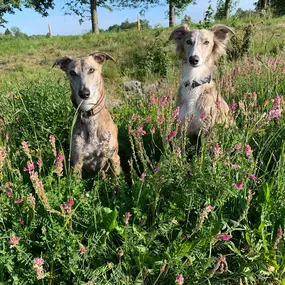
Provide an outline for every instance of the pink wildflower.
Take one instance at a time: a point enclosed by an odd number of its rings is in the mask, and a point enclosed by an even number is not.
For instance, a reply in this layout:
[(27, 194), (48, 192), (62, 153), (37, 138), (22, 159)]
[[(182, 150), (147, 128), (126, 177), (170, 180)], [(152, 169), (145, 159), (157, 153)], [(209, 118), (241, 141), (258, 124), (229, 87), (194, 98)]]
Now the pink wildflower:
[(180, 111), (180, 107), (178, 106), (174, 111), (172, 117), (174, 119), (178, 118)]
[(242, 146), (241, 144), (236, 144), (235, 146), (235, 150), (241, 150)]
[(146, 172), (143, 172), (141, 175), (140, 180), (143, 181), (144, 181), (146, 176)]
[(184, 279), (182, 274), (181, 274), (177, 276), (176, 279), (178, 285), (183, 285), (184, 283)]
[(145, 135), (147, 133), (143, 130), (143, 126), (140, 124), (137, 128), (137, 134), (141, 135)]
[(251, 157), (252, 155), (252, 150), (250, 146), (251, 145), (245, 144), (244, 149), (245, 154), (247, 158)]
[(34, 261), (34, 266), (33, 266), (35, 271), (37, 274), (37, 280), (43, 279), (45, 277), (44, 274), (43, 268), (44, 260), (44, 259), (40, 257), (41, 258), (35, 258)]
[(8, 197), (11, 197), (13, 194), (13, 190), (9, 187), (13, 186), (13, 183), (11, 182), (7, 182), (4, 187), (5, 189), (5, 191)]
[(65, 157), (64, 156), (62, 152), (59, 152), (57, 157), (56, 158), (56, 163), (55, 172), (56, 172), (58, 176), (62, 176), (63, 174), (63, 162)]
[(157, 173), (160, 169), (160, 165), (157, 165), (154, 169), (154, 173)]
[(250, 177), (251, 180), (256, 181), (257, 181), (257, 176), (256, 178), (255, 174), (251, 174)]
[(233, 237), (231, 235), (225, 234), (219, 234), (215, 236), (216, 239), (220, 241), (227, 241), (231, 239)]
[(232, 168), (235, 170), (239, 169), (239, 165), (235, 164), (234, 165), (233, 163)]
[(163, 273), (165, 271), (166, 265), (164, 262), (160, 267), (160, 272)]
[(151, 134), (153, 135), (155, 132), (155, 127), (153, 125), (150, 130)]
[(139, 118), (139, 115), (137, 114), (133, 114), (131, 118), (131, 120), (135, 120)]
[(279, 227), (277, 231), (277, 235), (282, 238), (283, 234), (283, 231), (281, 227)]
[(146, 123), (150, 123), (152, 119), (151, 117), (147, 117), (145, 120)]
[(20, 218), (18, 219), (21, 224), (24, 225), (25, 222), (24, 221), (22, 218)]
[(281, 101), (281, 97), (278, 95), (277, 95), (274, 101), (273, 108), (278, 109), (280, 106)]
[(9, 242), (10, 244), (10, 248), (16, 247), (18, 244), (21, 238), (19, 237), (15, 237), (17, 236), (12, 235)]
[(202, 113), (201, 115), (201, 119), (204, 120), (205, 120), (207, 116), (206, 117), (206, 113)]
[(167, 139), (168, 142), (172, 141), (172, 139), (176, 137), (177, 133), (178, 132), (175, 131), (171, 132), (168, 136), (168, 141)]
[(15, 118), (16, 121), (19, 121), (19, 117), (17, 115)]
[(28, 168), (24, 167), (24, 171), (27, 172), (31, 173), (32, 172), (33, 172), (35, 168), (34, 164), (29, 161), (27, 163), (27, 167)]
[(50, 142), (52, 146), (52, 151), (55, 158), (56, 156), (56, 148), (55, 141), (55, 137), (52, 133), (49, 137), (49, 142)]
[(220, 156), (221, 152), (221, 148), (218, 142), (216, 143), (215, 144), (213, 148), (213, 152), (216, 159)]
[(268, 120), (277, 119), (278, 119), (281, 113), (281, 110), (279, 109), (273, 109), (269, 111)]
[(127, 226), (129, 224), (129, 220), (131, 216), (132, 216), (130, 212), (126, 212), (125, 215), (125, 225)]
[(231, 104), (230, 103), (229, 107), (232, 112), (235, 112), (237, 107), (237, 105), (234, 100), (233, 100)]
[(74, 205), (74, 202), (72, 197), (69, 197), (67, 202), (63, 204), (60, 206), (64, 214), (70, 214), (72, 210), (72, 206)]
[(242, 190), (242, 189), (244, 186), (244, 181), (242, 180), (243, 181), (239, 181), (234, 184), (234, 187), (238, 190)]
[(165, 105), (167, 105), (165, 104), (169, 101), (170, 97), (168, 96), (163, 96), (163, 97), (160, 101), (160, 105), (163, 105), (161, 106)]
[(38, 157), (37, 164), (39, 168), (40, 169), (41, 169), (43, 165), (43, 162), (40, 157), (39, 159)]
[(0, 147), (0, 171), (1, 171), (4, 165), (4, 163), (6, 155), (5, 149), (2, 147)]
[(64, 210), (68, 210), (69, 208), (67, 204), (65, 203), (66, 204), (62, 204), (62, 209)]
[(84, 245), (80, 244), (79, 245), (79, 249), (80, 255), (82, 255), (86, 253), (87, 251)]
[(178, 156), (181, 157), (181, 149), (182, 148), (178, 147), (176, 153), (177, 151)]
[(252, 95), (253, 98), (257, 98), (257, 93), (255, 92), (253, 92)]
[(14, 200), (14, 204), (20, 204), (24, 202), (24, 199), (22, 198), (17, 198)]
[(205, 211), (209, 213), (210, 212), (212, 211), (213, 207), (210, 205), (209, 205), (205, 207)]
[(28, 157), (31, 162), (32, 160), (32, 159), (28, 145), (26, 141), (22, 141), (21, 143), (22, 147), (23, 150), (27, 157)]
[(273, 245), (273, 249), (277, 249), (278, 245), (280, 242), (283, 236), (283, 230), (280, 226), (277, 231), (277, 234), (276, 239)]
[(158, 125), (159, 124), (162, 124), (164, 122), (164, 118), (163, 117), (159, 117), (157, 120)]
[(73, 198), (71, 197), (69, 197), (68, 200), (67, 204), (69, 208), (70, 207), (71, 208), (74, 204)]

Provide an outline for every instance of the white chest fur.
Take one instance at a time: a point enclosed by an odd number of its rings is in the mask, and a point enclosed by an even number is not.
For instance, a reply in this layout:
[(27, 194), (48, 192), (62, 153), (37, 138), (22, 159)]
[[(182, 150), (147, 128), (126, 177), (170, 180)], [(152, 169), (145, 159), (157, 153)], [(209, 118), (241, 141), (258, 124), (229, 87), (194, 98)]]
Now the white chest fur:
[(179, 116), (182, 121), (186, 117), (184, 116), (188, 116), (195, 115), (193, 116), (198, 117), (200, 116), (199, 111), (198, 111), (196, 106), (198, 100), (201, 93), (201, 88), (200, 86), (193, 89), (190, 88), (190, 86), (185, 86), (183, 83), (182, 86), (180, 90), (181, 102), (183, 102), (183, 103), (180, 107), (180, 112)]

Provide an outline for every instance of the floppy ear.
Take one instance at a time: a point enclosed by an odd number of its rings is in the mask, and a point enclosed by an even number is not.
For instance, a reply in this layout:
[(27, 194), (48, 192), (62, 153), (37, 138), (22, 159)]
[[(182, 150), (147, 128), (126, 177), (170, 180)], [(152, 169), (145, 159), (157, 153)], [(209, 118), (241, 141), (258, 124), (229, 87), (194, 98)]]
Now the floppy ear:
[(176, 41), (183, 39), (183, 38), (185, 35), (189, 30), (189, 29), (188, 25), (184, 24), (184, 25), (177, 28), (172, 32), (169, 38), (169, 40), (173, 40), (174, 39)]
[(67, 68), (69, 64), (72, 60), (72, 59), (66, 56), (59, 58), (54, 62), (54, 63), (52, 67), (57, 66), (59, 66), (62, 70), (66, 72), (67, 70)]
[(91, 54), (88, 56), (92, 56), (94, 60), (98, 62), (99, 64), (103, 64), (106, 60), (111, 60), (115, 62), (115, 60), (112, 56), (107, 53), (103, 52), (96, 52)]
[(214, 36), (214, 45), (212, 53), (213, 57), (213, 58), (215, 61), (222, 55), (226, 53), (226, 46), (229, 38), (229, 34), (235, 34), (234, 30), (226, 25), (218, 24), (214, 26), (213, 26), (211, 30), (213, 32)]
[(228, 38), (229, 38), (229, 34), (235, 34), (234, 29), (231, 28), (225, 25), (221, 24), (216, 24), (218, 25), (214, 25), (211, 30), (214, 34), (215, 41), (216, 40), (217, 40), (221, 42), (225, 42), (225, 44)]

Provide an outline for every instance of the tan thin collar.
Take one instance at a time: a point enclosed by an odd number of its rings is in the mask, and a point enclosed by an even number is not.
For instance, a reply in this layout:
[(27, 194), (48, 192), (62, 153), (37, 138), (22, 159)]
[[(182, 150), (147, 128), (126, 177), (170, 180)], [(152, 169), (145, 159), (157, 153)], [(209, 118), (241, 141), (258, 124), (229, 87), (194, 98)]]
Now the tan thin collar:
[(89, 117), (97, 115), (98, 113), (102, 111), (102, 110), (105, 106), (105, 96), (103, 91), (99, 99), (95, 105), (88, 111), (81, 111), (82, 116), (85, 117)]

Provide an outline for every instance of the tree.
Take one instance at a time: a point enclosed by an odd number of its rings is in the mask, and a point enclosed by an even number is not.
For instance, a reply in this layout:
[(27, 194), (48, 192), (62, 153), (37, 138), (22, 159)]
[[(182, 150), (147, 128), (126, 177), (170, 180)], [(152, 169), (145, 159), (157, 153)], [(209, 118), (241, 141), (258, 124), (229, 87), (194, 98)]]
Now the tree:
[(167, 0), (167, 2), (169, 6), (169, 12), (168, 10), (169, 18), (169, 27), (173, 27), (175, 24), (175, 14), (178, 14), (185, 10), (187, 6), (193, 2), (194, 3), (196, 2), (193, 0)]
[[(168, 9), (169, 25), (171, 27), (175, 25), (175, 15), (179, 14), (186, 9), (187, 6), (192, 3), (195, 3), (195, 0), (166, 0), (166, 4), (168, 5)], [(163, 0), (112, 0), (110, 1), (114, 3), (116, 2), (120, 7), (129, 8), (140, 8), (142, 9), (142, 13), (148, 9), (150, 7), (163, 4)]]
[(92, 32), (99, 34), (98, 7), (103, 7), (111, 11), (112, 11), (111, 7), (107, 4), (108, 0), (70, 0), (65, 4), (67, 9), (65, 14), (75, 14), (80, 17), (79, 18), (79, 22), (82, 23), (86, 18), (91, 20)]
[(22, 7), (35, 9), (34, 10), (44, 16), (47, 16), (48, 14), (47, 10), (50, 9), (54, 8), (54, 5), (53, 0), (5, 0), (1, 0), (0, 3), (0, 26), (4, 26), (7, 22), (4, 18), (5, 13), (6, 14), (14, 14), (16, 9), (17, 10), (21, 10)]
[(240, 0), (218, 0), (217, 3), (217, 11), (215, 17), (216, 20), (227, 19), (229, 18), (230, 14), (236, 7), (239, 1)]
[(271, 9), (274, 16), (280, 16), (285, 15), (285, 9), (284, 0), (258, 0), (255, 4), (257, 12), (258, 11), (265, 10), (268, 8), (270, 8)]
[(8, 36), (12, 35), (11, 31), (7, 28), (4, 33), (4, 35)]

